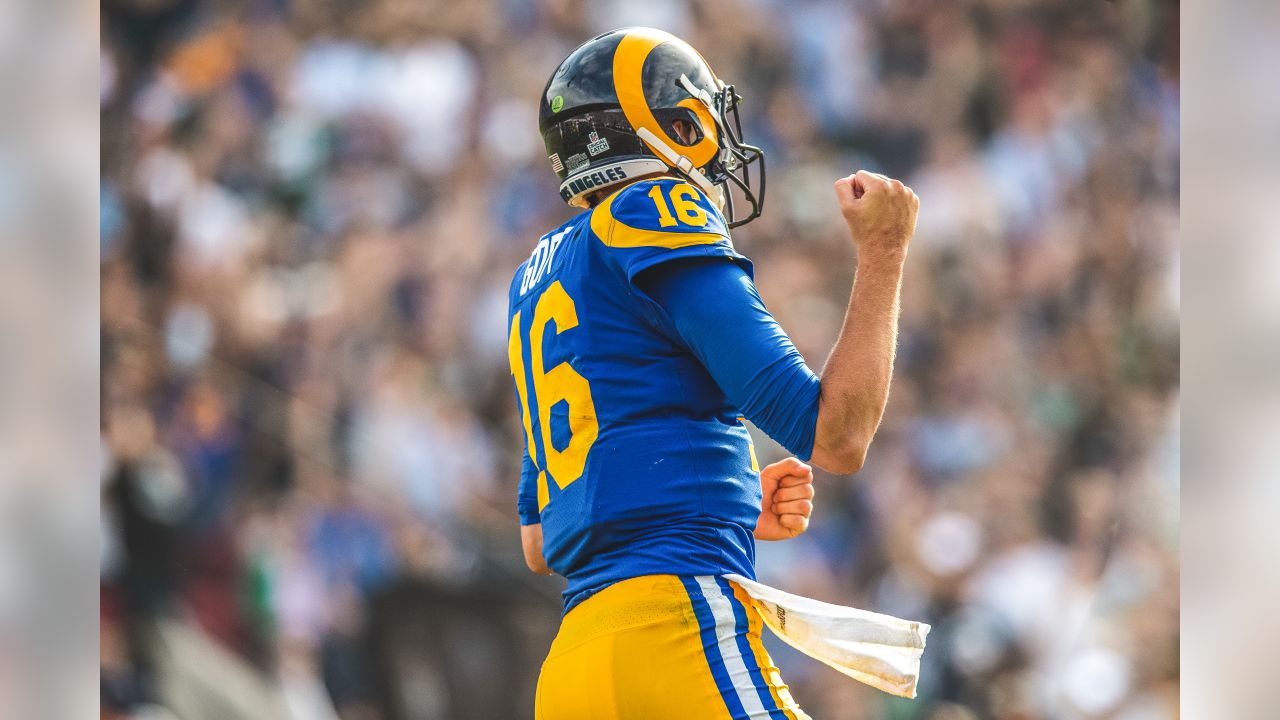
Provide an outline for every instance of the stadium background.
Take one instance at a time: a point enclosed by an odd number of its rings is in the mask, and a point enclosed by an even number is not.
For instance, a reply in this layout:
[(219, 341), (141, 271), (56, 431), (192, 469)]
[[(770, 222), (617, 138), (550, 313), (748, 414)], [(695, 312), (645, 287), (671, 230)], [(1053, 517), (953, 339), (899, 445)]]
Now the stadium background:
[[(802, 539), (759, 547), (761, 579), (797, 593), (932, 622), (919, 701), (895, 701), (773, 643), (774, 655), (801, 704), (817, 719), (1103, 718), (1153, 720), (1178, 716), (1178, 5), (1156, 0), (846, 0), (599, 1), (557, 0), (104, 0), (102, 31), (102, 690), (104, 718), (527, 718), (537, 666), (557, 623), (559, 582), (523, 570), (513, 510), (520, 438), (505, 360), (505, 286), (538, 235), (567, 217), (536, 132), (536, 97), (552, 68), (578, 42), (617, 25), (652, 24), (687, 38), (744, 96), (748, 139), (766, 148), (770, 180), (766, 216), (734, 234), (739, 248), (756, 261), (762, 296), (816, 368), (838, 329), (855, 260), (829, 188), (832, 179), (863, 167), (904, 178), (924, 201), (906, 275), (899, 357), (889, 410), (865, 468), (851, 479), (820, 474), (814, 524)], [(757, 436), (767, 460), (779, 451)]]

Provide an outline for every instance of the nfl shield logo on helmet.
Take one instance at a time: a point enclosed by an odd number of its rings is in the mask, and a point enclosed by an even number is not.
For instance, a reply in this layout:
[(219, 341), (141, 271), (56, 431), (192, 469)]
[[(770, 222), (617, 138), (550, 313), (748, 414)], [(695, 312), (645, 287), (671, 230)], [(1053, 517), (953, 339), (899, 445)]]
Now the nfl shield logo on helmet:
[(592, 130), (588, 137), (590, 142), (587, 146), (588, 153), (592, 156), (597, 155), (606, 151), (610, 148), (608, 141), (599, 137), (598, 132)]

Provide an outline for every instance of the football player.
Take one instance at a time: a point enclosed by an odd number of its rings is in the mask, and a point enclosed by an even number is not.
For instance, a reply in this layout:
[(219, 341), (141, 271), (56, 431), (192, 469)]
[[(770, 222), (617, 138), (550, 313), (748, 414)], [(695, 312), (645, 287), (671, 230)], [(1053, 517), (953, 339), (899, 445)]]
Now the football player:
[[(901, 272), (920, 203), (900, 181), (862, 171), (835, 181), (835, 195), (858, 251), (857, 277), (840, 334), (820, 376), (812, 372), (755, 291), (751, 263), (734, 249), (728, 230), (759, 216), (764, 198), (764, 155), (742, 140), (735, 89), (719, 80), (698, 52), (668, 32), (630, 27), (601, 35), (578, 47), (556, 68), (541, 97), (540, 129), (565, 202), (584, 211), (541, 238), (512, 281), (509, 300), (509, 358), (527, 443), (517, 503), (525, 557), (531, 570), (567, 577), (563, 622), (540, 674), (535, 711), (540, 720), (631, 718), (804, 718), (761, 644), (761, 621), (741, 589), (723, 575), (754, 577), (754, 540), (782, 540), (805, 531), (813, 505), (811, 463), (836, 473), (853, 473), (861, 466), (886, 404), (893, 363)], [(798, 457), (759, 469), (744, 417)], [(734, 206), (730, 185), (745, 199)]]

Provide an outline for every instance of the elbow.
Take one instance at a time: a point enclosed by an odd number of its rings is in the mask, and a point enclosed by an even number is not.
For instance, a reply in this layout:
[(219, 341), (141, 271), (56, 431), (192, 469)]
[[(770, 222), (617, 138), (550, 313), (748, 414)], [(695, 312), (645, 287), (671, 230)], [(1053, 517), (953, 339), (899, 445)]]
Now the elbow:
[(831, 473), (847, 475), (856, 473), (863, 467), (870, 442), (864, 442), (857, 440), (853, 440), (834, 447), (815, 447), (811, 460), (817, 466)]
[(846, 402), (825, 402), (820, 404), (812, 460), (814, 464), (832, 473), (849, 475), (858, 472), (863, 466), (870, 446), (877, 432), (884, 409), (883, 403), (868, 403), (855, 398)]
[(841, 474), (850, 475), (858, 472), (864, 465), (867, 450), (865, 446), (847, 449), (843, 451), (833, 458), (830, 468), (826, 468), (831, 472)]

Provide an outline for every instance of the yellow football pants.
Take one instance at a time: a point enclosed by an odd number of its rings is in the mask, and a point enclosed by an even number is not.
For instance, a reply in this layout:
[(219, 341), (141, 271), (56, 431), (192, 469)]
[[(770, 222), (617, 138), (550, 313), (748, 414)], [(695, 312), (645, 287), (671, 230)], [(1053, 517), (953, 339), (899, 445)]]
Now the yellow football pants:
[(809, 720), (793, 699), (761, 642), (762, 621), (744, 591), (720, 577), (657, 575), (620, 581), (581, 603), (566, 615), (543, 665), (537, 688), (536, 720), (585, 720), (738, 719)]

